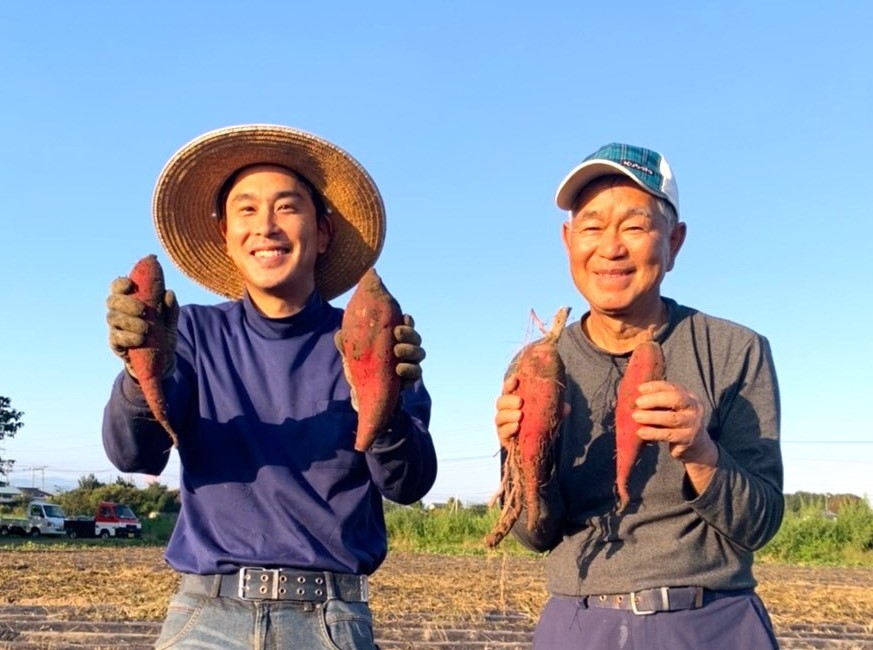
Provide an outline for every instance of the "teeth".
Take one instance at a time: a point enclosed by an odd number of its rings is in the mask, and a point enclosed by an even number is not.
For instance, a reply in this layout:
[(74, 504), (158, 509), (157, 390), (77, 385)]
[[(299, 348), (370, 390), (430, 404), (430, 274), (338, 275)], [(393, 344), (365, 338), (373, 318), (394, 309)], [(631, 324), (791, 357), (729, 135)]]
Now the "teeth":
[(274, 249), (272, 250), (259, 250), (254, 252), (254, 256), (263, 258), (270, 257), (275, 257), (281, 255), (283, 251)]

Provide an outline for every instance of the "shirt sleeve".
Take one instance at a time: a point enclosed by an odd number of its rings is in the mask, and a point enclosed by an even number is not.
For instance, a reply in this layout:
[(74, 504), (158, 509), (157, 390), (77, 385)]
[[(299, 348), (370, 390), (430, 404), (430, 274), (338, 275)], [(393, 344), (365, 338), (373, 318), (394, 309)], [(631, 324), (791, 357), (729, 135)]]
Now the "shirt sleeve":
[(167, 465), (172, 444), (168, 435), (152, 415), (138, 384), (124, 369), (116, 379), (113, 385), (109, 400), (105, 407), (102, 428), (103, 445), (108, 458), (116, 468), (123, 472), (159, 475)]
[(410, 504), (424, 497), (434, 484), (437, 470), (437, 460), (434, 446), (428, 428), (431, 409), (431, 399), (420, 379), (417, 383), (402, 393), (400, 405), (388, 429), (378, 435), (370, 449), (366, 453), (366, 459), (373, 483), (386, 499), (401, 504)]
[(716, 529), (732, 543), (745, 550), (756, 550), (768, 542), (778, 531), (784, 513), (783, 470), (780, 446), (780, 401), (777, 380), (769, 344), (764, 337), (756, 336), (734, 360), (735, 367), (726, 374), (736, 378), (733, 384), (725, 388), (717, 406), (716, 430), (709, 432), (719, 447), (719, 460), (713, 480), (702, 494), (695, 495), (687, 479), (684, 486), (685, 497), (701, 518)]

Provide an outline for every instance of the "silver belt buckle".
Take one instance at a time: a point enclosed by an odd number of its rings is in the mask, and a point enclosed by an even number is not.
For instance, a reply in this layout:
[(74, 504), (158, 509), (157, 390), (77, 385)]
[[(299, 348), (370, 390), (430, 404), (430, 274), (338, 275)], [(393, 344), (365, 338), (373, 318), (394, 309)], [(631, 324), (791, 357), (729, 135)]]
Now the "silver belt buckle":
[[(643, 616), (654, 614), (658, 611), (654, 609), (650, 610), (642, 610), (637, 607), (637, 592), (635, 591), (630, 593), (631, 605), (632, 612), (636, 615)], [(669, 603), (668, 588), (663, 586), (660, 590), (664, 611), (669, 610)]]
[(362, 602), (369, 602), (369, 596), (368, 575), (360, 575), (360, 584), (361, 598)]
[[(280, 571), (277, 569), (268, 569), (260, 567), (244, 567), (239, 570), (238, 597), (242, 599), (264, 599), (268, 598), (277, 599), (279, 592), (279, 582)], [(249, 571), (256, 571), (261, 572), (261, 585), (256, 585), (249, 584), (250, 580)], [(251, 595), (252, 590), (257, 590), (257, 595)], [(271, 585), (267, 586), (268, 581)]]

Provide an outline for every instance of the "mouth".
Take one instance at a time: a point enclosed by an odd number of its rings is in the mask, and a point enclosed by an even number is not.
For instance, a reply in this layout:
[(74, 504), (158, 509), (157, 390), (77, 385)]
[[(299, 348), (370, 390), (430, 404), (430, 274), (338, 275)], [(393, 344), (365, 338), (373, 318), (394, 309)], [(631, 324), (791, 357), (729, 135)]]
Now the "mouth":
[(290, 252), (290, 248), (282, 246), (273, 246), (275, 247), (263, 248), (257, 248), (250, 252), (250, 255), (257, 259), (265, 259), (276, 258), (289, 253)]
[(630, 269), (606, 269), (604, 270), (596, 271), (596, 274), (601, 277), (606, 279), (619, 278), (632, 275), (634, 270)]

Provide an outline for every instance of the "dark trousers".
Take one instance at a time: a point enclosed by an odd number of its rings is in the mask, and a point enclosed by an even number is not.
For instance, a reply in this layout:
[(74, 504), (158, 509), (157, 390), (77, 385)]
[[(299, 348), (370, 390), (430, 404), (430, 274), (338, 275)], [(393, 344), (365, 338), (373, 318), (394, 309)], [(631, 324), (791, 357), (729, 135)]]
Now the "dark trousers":
[(625, 610), (587, 608), (576, 598), (553, 596), (546, 604), (535, 631), (533, 646), (534, 650), (767, 650), (779, 649), (769, 617), (761, 600), (753, 593), (743, 593), (718, 598), (697, 609), (641, 615)]

